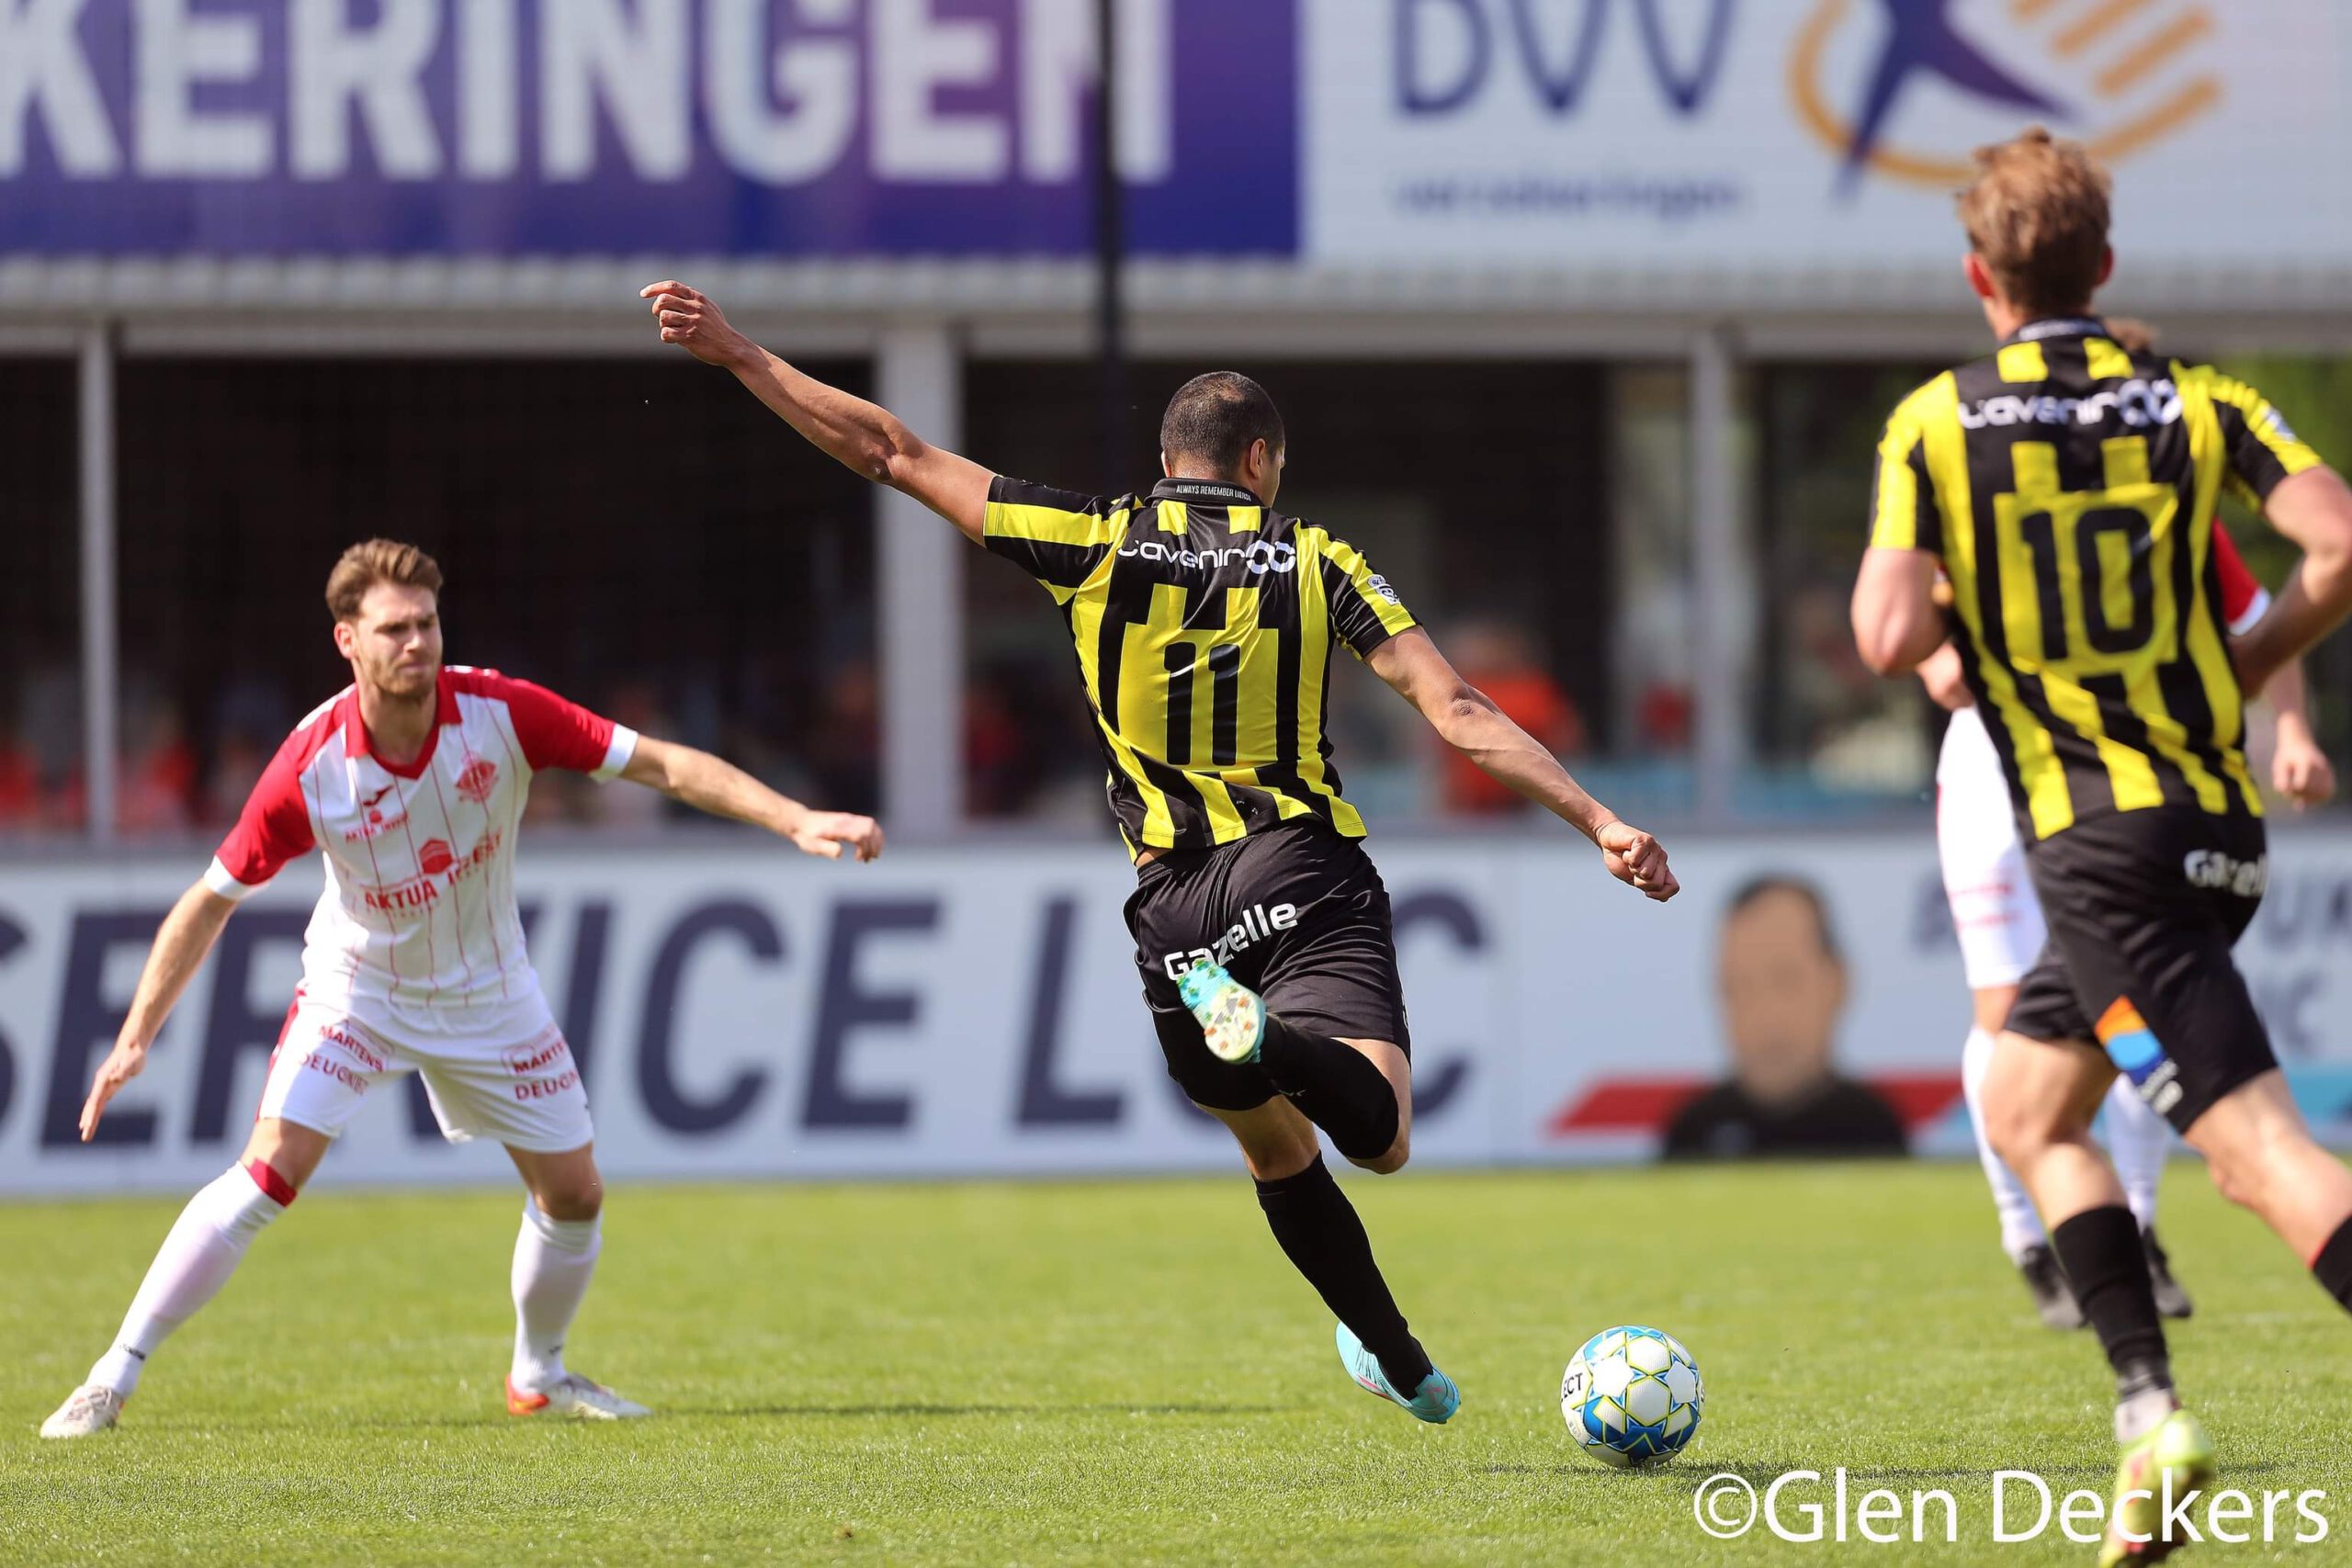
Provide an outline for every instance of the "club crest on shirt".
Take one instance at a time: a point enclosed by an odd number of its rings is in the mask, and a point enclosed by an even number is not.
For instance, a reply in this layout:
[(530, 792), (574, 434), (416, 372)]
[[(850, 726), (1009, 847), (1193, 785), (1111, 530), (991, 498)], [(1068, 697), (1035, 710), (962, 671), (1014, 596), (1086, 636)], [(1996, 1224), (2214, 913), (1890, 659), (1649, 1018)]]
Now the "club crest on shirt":
[(485, 759), (475, 757), (469, 761), (457, 781), (456, 787), (460, 795), (479, 804), (485, 803), (496, 785), (498, 766)]

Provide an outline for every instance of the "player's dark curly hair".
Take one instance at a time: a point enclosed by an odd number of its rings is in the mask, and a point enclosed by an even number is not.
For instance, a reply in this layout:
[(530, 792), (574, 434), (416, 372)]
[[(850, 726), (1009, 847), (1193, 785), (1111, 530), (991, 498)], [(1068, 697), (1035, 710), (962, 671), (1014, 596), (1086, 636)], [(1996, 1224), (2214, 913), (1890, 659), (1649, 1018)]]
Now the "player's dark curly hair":
[(1269, 394), (1249, 376), (1222, 370), (1196, 377), (1179, 389), (1168, 404), (1160, 430), (1160, 449), (1172, 465), (1180, 458), (1191, 458), (1223, 475), (1236, 470), (1254, 442), (1264, 439), (1272, 450), (1280, 451), (1286, 442), (1283, 420)]

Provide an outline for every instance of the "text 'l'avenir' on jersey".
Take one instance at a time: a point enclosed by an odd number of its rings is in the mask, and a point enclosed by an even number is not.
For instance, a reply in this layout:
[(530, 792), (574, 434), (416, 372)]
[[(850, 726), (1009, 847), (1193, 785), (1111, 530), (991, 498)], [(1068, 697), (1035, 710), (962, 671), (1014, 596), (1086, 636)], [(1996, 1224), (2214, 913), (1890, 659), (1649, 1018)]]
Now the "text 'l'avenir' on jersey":
[(2095, 318), (2034, 321), (1988, 357), (1939, 376), (1906, 398), (1889, 420), (1879, 450), (1872, 509), (1871, 545), (1933, 553), (1953, 584), (1956, 642), (2024, 826), (2038, 842), (2088, 817), (2176, 804), (2220, 816), (2259, 816), (2260, 797), (2243, 754), (2244, 702), (2228, 651), (2213, 516), (2223, 487), (2257, 506), (2281, 480), (2320, 461), (2258, 391), (2210, 367), (2126, 352)]
[(533, 774), (547, 769), (575, 770), (605, 782), (618, 774), (634, 753), (636, 734), (533, 684), (488, 671), (452, 665), (439, 674), (435, 721), (414, 761), (396, 767), (374, 754), (355, 689), (348, 688), (305, 717), (274, 756), (204, 877), (207, 887), (233, 900), (250, 897), (290, 862), (316, 848), (323, 852), (326, 883), (305, 935), (302, 995), (325, 1003), (387, 1001), (411, 1006), (468, 1007), (522, 994), (535, 984), (514, 894), (515, 840)]
[(1354, 548), (1318, 527), (1266, 508), (1247, 489), (1193, 478), (1162, 480), (1147, 497), (1096, 498), (999, 477), (991, 484), (983, 544), (1037, 578), (1062, 609), (1108, 766), (1109, 801), (1130, 850), (1211, 847), (1289, 820), (1317, 818), (1350, 838), (1364, 835), (1363, 817), (1342, 796), (1326, 728), (1329, 671), (1335, 645), (1362, 658), (1416, 624), (1391, 587)]

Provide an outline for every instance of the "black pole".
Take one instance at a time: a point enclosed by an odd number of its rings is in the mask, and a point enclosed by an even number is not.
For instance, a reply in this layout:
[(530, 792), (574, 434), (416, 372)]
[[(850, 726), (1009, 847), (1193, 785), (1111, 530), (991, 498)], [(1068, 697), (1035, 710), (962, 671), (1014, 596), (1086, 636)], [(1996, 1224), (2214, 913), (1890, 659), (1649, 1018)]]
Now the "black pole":
[(1102, 489), (1107, 495), (1120, 493), (1135, 480), (1124, 472), (1128, 457), (1129, 406), (1124, 292), (1125, 231), (1124, 197), (1117, 156), (1116, 0), (1096, 0), (1098, 43), (1098, 82), (1095, 98), (1095, 234), (1097, 340), (1100, 385), (1100, 459)]

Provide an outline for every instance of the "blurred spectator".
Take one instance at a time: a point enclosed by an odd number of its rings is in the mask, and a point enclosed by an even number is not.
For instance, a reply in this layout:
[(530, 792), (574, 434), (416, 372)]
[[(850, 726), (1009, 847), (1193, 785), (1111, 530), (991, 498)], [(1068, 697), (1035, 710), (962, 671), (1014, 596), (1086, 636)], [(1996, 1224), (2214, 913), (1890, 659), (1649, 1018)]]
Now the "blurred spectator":
[[(1446, 649), (1457, 670), (1470, 684), (1487, 694), (1505, 715), (1555, 755), (1570, 756), (1585, 749), (1585, 726), (1572, 700), (1538, 659), (1532, 638), (1523, 629), (1498, 622), (1472, 620), (1449, 633)], [(1485, 773), (1462, 754), (1448, 748), (1443, 756), (1442, 791), (1443, 809), (1453, 815), (1491, 815), (1517, 810), (1526, 804), (1520, 795)]]
[(192, 826), (198, 785), (198, 759), (177, 708), (145, 682), (133, 681), (127, 685), (123, 709), (123, 746), (119, 784), (118, 827), (125, 834), (148, 835), (183, 830)]
[(848, 659), (834, 672), (827, 686), (820, 716), (807, 738), (806, 755), (820, 797), (842, 810), (865, 810), (878, 803), (879, 697), (877, 674), (872, 660), (860, 656)]
[(1011, 682), (1002, 671), (989, 671), (967, 687), (965, 707), (966, 807), (976, 817), (1009, 817), (1020, 814), (1038, 784), (1037, 751), (1032, 738), (1025, 735), (1011, 697)]
[(14, 727), (0, 731), (0, 833), (27, 831), (41, 826), (41, 803), (38, 766), (33, 753)]
[(1903, 1154), (1908, 1149), (1903, 1124), (1890, 1105), (1868, 1086), (1838, 1076), (1832, 1061), (1838, 1022), (1848, 998), (1848, 976), (1824, 898), (1810, 883), (1778, 875), (1757, 878), (1732, 897), (1719, 935), (1720, 993), (1733, 1071), (1731, 1078), (1700, 1095), (1677, 1113), (1666, 1135), (1667, 1158), (1844, 1154)]
[(212, 764), (207, 777), (203, 794), (202, 819), (209, 825), (223, 825), (234, 820), (274, 753), (271, 745), (255, 731), (240, 726), (224, 730), (213, 750)]
[[(588, 821), (605, 829), (650, 830), (658, 826), (666, 814), (668, 797), (650, 788), (596, 788), (575, 792), (575, 802)], [(663, 739), (676, 738), (680, 730), (663, 708), (653, 682), (641, 678), (626, 681), (612, 690), (601, 710), (605, 717), (639, 734)], [(534, 780), (535, 796), (542, 781)]]
[(21, 731), (33, 767), (37, 792), (36, 827), (51, 829), (76, 828), (84, 822), (80, 773), (82, 739), (81, 695), (78, 669), (70, 662), (37, 667), (24, 680)]

